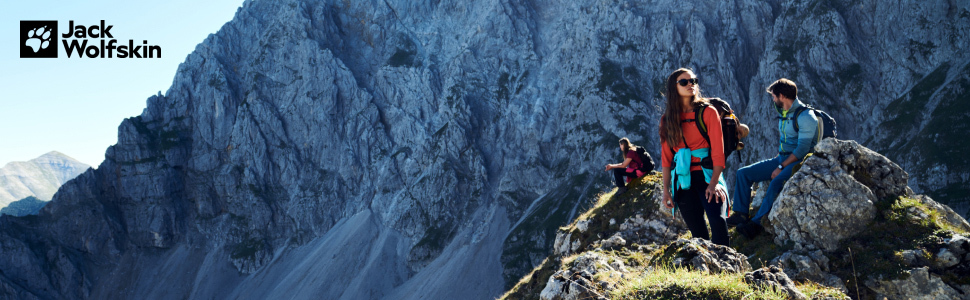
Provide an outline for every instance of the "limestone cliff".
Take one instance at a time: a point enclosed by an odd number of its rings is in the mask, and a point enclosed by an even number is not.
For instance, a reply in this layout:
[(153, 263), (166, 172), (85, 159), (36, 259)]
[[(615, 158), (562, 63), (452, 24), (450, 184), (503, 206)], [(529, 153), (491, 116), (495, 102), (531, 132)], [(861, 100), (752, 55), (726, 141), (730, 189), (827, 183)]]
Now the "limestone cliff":
[[(0, 296), (20, 298), (327, 298), (332, 299), (493, 298), (543, 259), (554, 242), (556, 228), (568, 222), (609, 182), (602, 165), (618, 160), (616, 141), (625, 135), (658, 155), (657, 121), (662, 111), (662, 78), (682, 65), (696, 69), (705, 94), (729, 99), (754, 131), (740, 157), (749, 164), (774, 152), (777, 138), (764, 87), (779, 77), (793, 78), (802, 88), (801, 99), (827, 109), (840, 123), (840, 137), (893, 146), (914, 136), (881, 130), (884, 122), (903, 119), (887, 107), (945, 64), (948, 83), (966, 68), (970, 14), (966, 2), (940, 1), (889, 3), (877, 1), (409, 1), (254, 0), (245, 2), (232, 21), (198, 45), (180, 66), (169, 90), (149, 98), (143, 114), (123, 121), (102, 165), (65, 185), (38, 217), (0, 217)], [(966, 182), (966, 176), (936, 175), (904, 163), (915, 177), (942, 184)], [(950, 120), (920, 112), (919, 124)], [(924, 155), (927, 162), (947, 164), (940, 156)], [(932, 149), (914, 149), (905, 155), (930, 154)], [(910, 123), (902, 128), (938, 128)], [(966, 98), (965, 88), (948, 92)], [(933, 92), (929, 104), (944, 98)]]

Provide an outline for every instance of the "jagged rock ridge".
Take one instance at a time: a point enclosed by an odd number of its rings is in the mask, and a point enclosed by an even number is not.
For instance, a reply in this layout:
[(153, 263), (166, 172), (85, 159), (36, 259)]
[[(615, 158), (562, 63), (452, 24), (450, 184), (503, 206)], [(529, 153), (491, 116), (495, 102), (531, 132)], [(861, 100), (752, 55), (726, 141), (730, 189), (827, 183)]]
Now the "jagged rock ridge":
[[(678, 66), (696, 68), (707, 94), (729, 99), (756, 133), (740, 156), (749, 163), (775, 150), (774, 123), (762, 88), (780, 76), (794, 78), (803, 88), (803, 98), (828, 110), (840, 121), (841, 137), (863, 140), (884, 121), (899, 117), (877, 112), (942, 64), (966, 66), (968, 4), (943, 1), (897, 4), (866, 1), (759, 2), (755, 1), (570, 2), (554, 1), (511, 2), (309, 1), (247, 1), (234, 18), (186, 58), (167, 93), (150, 97), (143, 113), (120, 124), (118, 144), (109, 148), (102, 166), (67, 183), (37, 218), (1, 218), (0, 295), (18, 298), (304, 298), (492, 298), (542, 259), (555, 240), (555, 229), (569, 220), (608, 180), (599, 168), (616, 158), (616, 139), (627, 135), (657, 154), (656, 122), (661, 112), (662, 78)], [(875, 141), (906, 137), (887, 134)]]
[[(658, 173), (648, 176), (624, 194), (604, 193), (596, 206), (558, 232), (553, 254), (501, 298), (506, 299), (698, 299), (849, 299), (970, 299), (970, 224), (948, 207), (922, 195), (915, 195), (907, 185), (908, 174), (887, 158), (852, 141), (825, 139), (786, 185), (767, 219), (767, 233), (751, 240), (736, 232), (732, 235), (731, 247), (716, 245), (704, 239), (679, 239), (672, 242), (652, 234), (638, 235), (628, 243), (621, 238), (632, 232), (665, 231), (683, 237), (684, 229), (668, 213), (656, 195), (661, 194)], [(871, 213), (840, 216), (834, 210), (852, 211), (856, 207), (868, 207)], [(845, 197), (847, 191), (863, 197)], [(840, 218), (854, 219), (849, 221), (832, 220)]]

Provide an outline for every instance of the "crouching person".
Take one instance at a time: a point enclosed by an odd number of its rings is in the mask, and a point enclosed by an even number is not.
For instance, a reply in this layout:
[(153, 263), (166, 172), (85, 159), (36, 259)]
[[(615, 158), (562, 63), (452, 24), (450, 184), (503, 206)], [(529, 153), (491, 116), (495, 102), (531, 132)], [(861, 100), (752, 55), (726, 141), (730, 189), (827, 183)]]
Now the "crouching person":
[(623, 162), (616, 164), (607, 164), (605, 170), (608, 171), (613, 170), (614, 182), (618, 188), (617, 195), (621, 194), (627, 191), (626, 183), (630, 183), (633, 179), (641, 177), (653, 170), (654, 164), (651, 157), (645, 151), (642, 147), (638, 147), (632, 144), (629, 139), (624, 137), (619, 140), (619, 146), (624, 158)]

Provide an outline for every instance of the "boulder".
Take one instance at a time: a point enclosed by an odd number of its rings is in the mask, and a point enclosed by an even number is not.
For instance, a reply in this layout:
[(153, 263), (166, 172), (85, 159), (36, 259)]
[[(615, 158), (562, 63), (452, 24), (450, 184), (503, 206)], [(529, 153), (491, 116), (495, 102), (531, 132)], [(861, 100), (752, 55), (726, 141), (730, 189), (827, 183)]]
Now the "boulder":
[(833, 288), (838, 289), (844, 293), (848, 293), (848, 290), (840, 278), (834, 275), (829, 273), (829, 260), (820, 249), (806, 253), (799, 253), (792, 251), (786, 252), (771, 261), (769, 265), (781, 268), (790, 279), (802, 281), (811, 281)]
[(970, 294), (962, 293), (945, 283), (938, 277), (929, 273), (927, 266), (906, 271), (908, 276), (904, 276), (905, 279), (887, 280), (871, 279), (866, 281), (865, 285), (874, 291), (878, 293), (876, 299), (883, 299), (894, 300), (898, 299), (917, 300), (935, 300), (970, 299)]
[(602, 241), (601, 246), (602, 249), (614, 249), (619, 248), (625, 246), (627, 242), (621, 237), (619, 233), (612, 235), (609, 239)]
[(582, 243), (578, 237), (576, 239), (572, 239), (572, 233), (559, 231), (557, 234), (553, 244), (553, 250), (555, 255), (563, 256), (568, 255), (573, 253), (577, 253), (582, 244)]
[(745, 274), (743, 281), (756, 289), (763, 290), (773, 290), (782, 292), (788, 295), (788, 299), (805, 300), (809, 299), (795, 287), (793, 282), (780, 267), (772, 266), (773, 267), (763, 268)]
[(545, 288), (540, 293), (540, 300), (568, 300), (591, 299), (607, 299), (595, 292), (591, 278), (581, 273), (573, 273), (570, 277), (570, 273), (563, 271), (559, 271), (551, 276)]
[(960, 263), (962, 257), (959, 257), (947, 248), (943, 248), (935, 255), (934, 267), (943, 269), (955, 266)]
[(570, 250), (570, 243), (571, 233), (563, 232), (558, 232), (554, 241), (554, 246), (553, 250), (554, 254), (559, 255), (565, 255), (569, 254)]
[(728, 272), (735, 273), (742, 273), (752, 270), (745, 255), (737, 252), (731, 247), (714, 244), (707, 240), (698, 238), (692, 239), (680, 239), (668, 246), (660, 256), (659, 261), (664, 263), (668, 262), (674, 267), (684, 268), (714, 273)]
[(576, 228), (582, 233), (586, 232), (588, 230), (589, 224), (589, 220), (581, 220), (576, 223)]
[(841, 240), (853, 236), (866, 227), (876, 215), (875, 203), (910, 193), (907, 186), (908, 176), (900, 167), (883, 156), (852, 141), (845, 141), (828, 138), (817, 145), (813, 156), (807, 158), (801, 168), (786, 184), (769, 214), (766, 229), (775, 236), (775, 243), (782, 244), (789, 241), (799, 244), (810, 244), (829, 251), (835, 250)]
[(665, 244), (676, 239), (677, 236), (686, 233), (687, 228), (682, 219), (674, 218), (670, 215), (670, 211), (664, 208), (665, 213), (660, 213), (650, 214), (645, 218), (643, 214), (637, 214), (624, 220), (619, 226), (619, 232), (626, 241), (643, 245), (652, 243), (661, 244)]
[(910, 249), (901, 251), (900, 254), (902, 256), (903, 262), (910, 266), (926, 266), (931, 263), (926, 258), (932, 256), (923, 249)]
[(815, 147), (814, 157), (823, 158), (839, 163), (846, 171), (861, 183), (870, 188), (879, 200), (892, 199), (898, 196), (912, 194), (907, 185), (909, 176), (901, 167), (884, 156), (867, 148), (852, 140), (839, 140), (832, 138), (826, 138)]
[(955, 235), (949, 239), (945, 241), (947, 243), (948, 249), (958, 256), (962, 256), (970, 252), (970, 240), (966, 237), (959, 235)]
[(608, 273), (612, 276), (621, 276), (619, 272), (624, 272), (626, 268), (620, 260), (611, 262), (607, 256), (598, 252), (590, 251), (582, 254), (569, 264), (569, 268), (565, 270), (559, 270), (550, 277), (545, 287), (540, 293), (540, 300), (567, 300), (590, 299), (608, 299), (599, 291), (612, 287), (607, 282), (594, 283), (594, 276), (600, 273)]

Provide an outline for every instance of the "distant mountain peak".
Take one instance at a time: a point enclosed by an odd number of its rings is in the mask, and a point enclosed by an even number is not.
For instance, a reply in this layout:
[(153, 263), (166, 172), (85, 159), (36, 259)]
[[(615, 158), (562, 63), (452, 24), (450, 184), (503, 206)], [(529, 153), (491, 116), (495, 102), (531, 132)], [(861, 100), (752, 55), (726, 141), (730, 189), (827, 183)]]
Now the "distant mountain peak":
[(36, 161), (41, 161), (54, 159), (55, 160), (60, 160), (73, 162), (91, 167), (70, 156), (58, 151), (51, 151), (35, 158), (30, 160), (31, 162)]
[(92, 167), (58, 151), (51, 151), (36, 158), (26, 161), (9, 162), (0, 169), (0, 208), (4, 207), (13, 202), (32, 196), (44, 201), (50, 200), (61, 185), (72, 179)]

